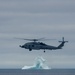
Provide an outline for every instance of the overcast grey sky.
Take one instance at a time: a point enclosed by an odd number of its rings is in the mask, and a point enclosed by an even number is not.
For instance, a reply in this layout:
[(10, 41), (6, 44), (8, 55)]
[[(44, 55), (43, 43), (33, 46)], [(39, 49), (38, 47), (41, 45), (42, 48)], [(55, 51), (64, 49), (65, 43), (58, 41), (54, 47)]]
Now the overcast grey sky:
[[(48, 65), (53, 68), (75, 68), (75, 0), (0, 0), (0, 68), (21, 68), (26, 65), (33, 65), (34, 61), (36, 57), (41, 56), (46, 60), (47, 65)], [(58, 40), (61, 40), (61, 39), (64, 35), (66, 41), (67, 40), (70, 42), (66, 44), (62, 50), (52, 51), (46, 51), (46, 53), (43, 53), (43, 51), (35, 51), (29, 52), (29, 51), (25, 49), (22, 49), (18, 46), (28, 42), (26, 41), (14, 39), (14, 37), (21, 38), (40, 38), (44, 37), (52, 39), (52, 38), (57, 39), (57, 41), (43, 41), (46, 42), (48, 44), (57, 46), (61, 43), (58, 43)]]

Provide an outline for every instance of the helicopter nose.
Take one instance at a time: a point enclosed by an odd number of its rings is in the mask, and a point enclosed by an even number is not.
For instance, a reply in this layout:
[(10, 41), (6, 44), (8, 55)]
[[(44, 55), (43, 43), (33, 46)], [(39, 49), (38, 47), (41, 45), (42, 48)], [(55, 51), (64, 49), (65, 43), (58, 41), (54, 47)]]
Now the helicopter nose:
[(22, 47), (20, 44), (19, 47)]
[(19, 45), (19, 47), (24, 48), (23, 44), (22, 46), (20, 45)]

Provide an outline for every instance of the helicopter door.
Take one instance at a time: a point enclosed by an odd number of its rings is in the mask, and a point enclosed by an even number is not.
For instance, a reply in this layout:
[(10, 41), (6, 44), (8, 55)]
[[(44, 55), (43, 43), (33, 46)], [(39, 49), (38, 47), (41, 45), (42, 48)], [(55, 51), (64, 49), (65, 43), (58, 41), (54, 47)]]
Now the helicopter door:
[(32, 49), (36, 49), (36, 45), (31, 45)]
[(34, 49), (36, 47), (33, 45), (29, 45), (29, 49)]
[(36, 50), (40, 49), (40, 46), (39, 45), (32, 45), (33, 49), (38, 49)]

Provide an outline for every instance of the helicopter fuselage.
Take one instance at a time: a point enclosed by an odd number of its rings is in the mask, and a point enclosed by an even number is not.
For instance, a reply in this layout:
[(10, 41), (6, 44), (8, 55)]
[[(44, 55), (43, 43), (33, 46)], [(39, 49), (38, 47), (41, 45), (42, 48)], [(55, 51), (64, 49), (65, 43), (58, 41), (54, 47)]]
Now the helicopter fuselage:
[(52, 50), (53, 49), (57, 49), (57, 47), (48, 45), (44, 43), (40, 42), (29, 42), (19, 47), (31, 50), (34, 49), (34, 50), (47, 49)]
[(29, 42), (24, 44), (25, 45), (20, 45), (21, 48), (29, 49), (29, 51), (36, 50), (40, 50), (41, 49), (42, 50), (43, 49), (45, 53), (45, 49), (51, 50), (62, 49), (62, 48), (66, 42), (67, 42), (69, 41), (64, 41), (64, 37), (62, 37), (62, 41), (58, 41), (61, 42), (57, 47), (55, 46), (48, 45), (42, 42), (36, 42), (38, 40), (30, 40), (35, 42)]

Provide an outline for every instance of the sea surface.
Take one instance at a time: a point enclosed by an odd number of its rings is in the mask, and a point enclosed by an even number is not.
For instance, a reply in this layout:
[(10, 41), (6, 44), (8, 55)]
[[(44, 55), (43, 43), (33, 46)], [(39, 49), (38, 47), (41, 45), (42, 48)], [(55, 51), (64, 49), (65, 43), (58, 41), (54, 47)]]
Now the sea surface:
[(58, 69), (44, 70), (28, 70), (14, 69), (0, 69), (0, 75), (75, 75), (75, 69)]

